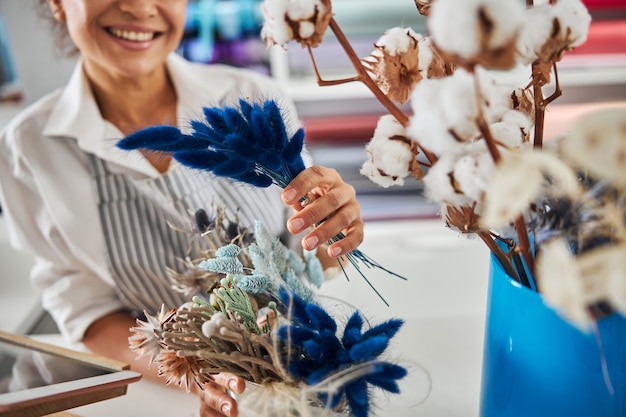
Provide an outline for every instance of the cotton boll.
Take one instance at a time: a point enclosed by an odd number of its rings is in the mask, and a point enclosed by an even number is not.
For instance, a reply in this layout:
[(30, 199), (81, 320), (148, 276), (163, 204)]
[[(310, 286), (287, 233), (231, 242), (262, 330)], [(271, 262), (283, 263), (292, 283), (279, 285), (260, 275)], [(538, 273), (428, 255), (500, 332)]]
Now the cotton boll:
[(473, 201), (462, 192), (454, 177), (453, 172), (458, 159), (458, 154), (452, 153), (447, 153), (440, 158), (433, 167), (430, 168), (424, 178), (424, 189), (426, 197), (436, 202), (460, 207), (472, 205)]
[(553, 239), (545, 244), (537, 258), (537, 266), (538, 286), (546, 302), (580, 328), (586, 329), (589, 325), (589, 317), (587, 311), (587, 302), (584, 295), (582, 279), (577, 263), (564, 239)]
[(534, 151), (514, 152), (503, 154), (489, 182), (485, 202), (485, 207), (481, 221), (486, 228), (497, 228), (506, 225), (527, 211), (530, 205), (546, 193), (546, 178), (550, 178), (551, 184), (549, 191), (551, 196), (567, 196), (575, 198), (581, 195), (581, 191), (577, 176), (568, 166), (554, 155), (547, 152)]
[(626, 315), (626, 244), (622, 244), (615, 247), (614, 251), (613, 262), (609, 267), (611, 271), (607, 291), (608, 299), (612, 306), (621, 312), (621, 314)]
[(509, 123), (503, 122), (497, 122), (490, 125), (489, 128), (494, 138), (498, 143), (503, 145), (510, 149), (514, 149), (518, 147), (523, 143), (521, 131), (520, 131), (519, 127), (514, 124)]
[(561, 18), (561, 35), (570, 40), (568, 49), (572, 49), (584, 43), (587, 38), (588, 31), (591, 21), (591, 17), (585, 5), (579, 0), (559, 0), (553, 7), (553, 15)]
[(481, 64), (488, 68), (509, 69), (515, 65), (515, 45), (517, 34), (521, 24), (521, 17), (524, 9), (522, 3), (517, 0), (438, 0), (433, 3), (427, 23), (434, 42), (444, 53), (452, 58), (457, 56), (459, 63), (467, 65)]
[(434, 80), (423, 80), (415, 87), (411, 96), (411, 105), (413, 113), (407, 128), (407, 134), (415, 141), (428, 150), (439, 155), (449, 149), (459, 145), (457, 141), (447, 132), (445, 119), (444, 118), (445, 111), (439, 101), (440, 86), (443, 81), (432, 79)]
[(376, 45), (385, 49), (392, 56), (408, 52), (410, 48), (414, 47), (414, 44), (422, 38), (422, 35), (409, 28), (399, 27), (395, 27), (386, 31), (384, 35), (380, 37), (376, 43)]
[(424, 77), (420, 68), (419, 57), (420, 42), (422, 35), (416, 33), (410, 28), (397, 28), (388, 29), (375, 45), (375, 50), (366, 58), (362, 62), (368, 73), (377, 86), (391, 99), (401, 104), (405, 103), (408, 99), (414, 86)]
[(494, 167), (493, 160), (483, 140), (466, 146), (464, 154), (458, 159), (454, 166), (453, 175), (461, 191), (470, 199), (477, 202), (481, 202), (487, 187), (487, 183)]
[[(419, 39), (420, 46), (419, 49), (418, 59), (420, 71), (424, 74), (425, 77), (430, 78), (428, 75), (429, 68), (433, 60), (433, 50), (432, 39), (429, 37), (424, 37), (424, 36)], [(436, 77), (444, 76), (442, 75)]]
[(446, 126), (451, 131), (462, 141), (466, 142), (476, 137), (479, 132), (475, 121), (478, 116), (478, 104), (476, 98), (476, 93), (474, 77), (469, 73), (464, 70), (460, 69), (454, 75), (442, 79), (443, 88), (440, 92), (442, 107), (445, 111), (445, 117), (447, 121)]
[[(392, 185), (403, 185), (405, 177), (412, 173), (416, 173), (418, 168), (416, 164), (414, 151), (412, 148), (411, 141), (407, 137), (404, 127), (391, 115), (384, 115), (379, 121), (375, 130), (374, 135), (366, 148), (368, 159), (361, 168), (360, 173), (366, 176), (376, 183), (386, 188)], [(417, 175), (421, 178), (421, 170)]]
[(532, 123), (523, 113), (513, 110), (508, 110), (502, 114), (502, 121), (490, 124), (490, 129), (492, 134), (497, 141), (508, 148), (513, 149), (518, 148), (529, 142), (530, 136), (532, 129)]
[(411, 96), (411, 105), (414, 113), (407, 130), (408, 134), (427, 149), (439, 155), (454, 150), (463, 144), (473, 140), (480, 134), (475, 122), (478, 115), (473, 76), (464, 70), (459, 69), (451, 76), (438, 79), (425, 79), (416, 86)]
[(424, 78), (440, 78), (451, 74), (455, 70), (455, 66), (452, 63), (446, 62), (440, 54), (434, 52), (434, 46), (432, 42), (432, 38), (428, 36), (424, 36), (419, 39), (419, 54), (418, 56), (419, 70)]
[(519, 38), (517, 44), (518, 51), (522, 63), (526, 65), (530, 65), (539, 58), (538, 54), (544, 44), (546, 44), (552, 32), (553, 21), (553, 17), (551, 13), (551, 6), (548, 4), (534, 6), (525, 11)]
[(293, 37), (293, 33), (291, 29), (286, 23), (284, 17), (286, 13), (288, 5), (288, 0), (267, 0), (262, 3), (262, 10), (264, 17), (264, 23), (261, 32), (261, 38), (265, 40), (270, 44), (276, 44), (284, 47)]
[(298, 32), (300, 37), (306, 39), (310, 38), (315, 32), (315, 25), (310, 22), (304, 21), (299, 23), (299, 28)]
[(291, 19), (296, 20), (303, 20), (312, 19), (316, 12), (316, 8), (321, 7), (322, 13), (324, 10), (323, 6), (319, 2), (314, 0), (302, 1), (294, 1), (292, 0), (288, 2), (286, 10), (287, 14)]
[(565, 157), (575, 164), (588, 170), (591, 174), (611, 182), (615, 185), (623, 188), (626, 187), (626, 109), (616, 108), (593, 112), (581, 120), (561, 142), (561, 148)]
[(618, 245), (611, 245), (598, 248), (578, 256), (576, 261), (582, 277), (583, 291), (586, 300), (589, 305), (597, 302), (606, 300), (614, 307), (622, 311), (626, 311), (626, 245), (622, 243)]
[(332, 17), (332, 13), (330, 0), (265, 0), (262, 4), (262, 10), (264, 18), (264, 22), (261, 32), (261, 38), (265, 40), (269, 46), (278, 45), (284, 48), (292, 40), (299, 42), (302, 46), (317, 47), (321, 41)]
[(584, 4), (579, 0), (560, 0), (554, 4), (544, 4), (527, 9), (524, 13), (523, 25), (518, 42), (518, 52), (524, 64), (530, 64), (536, 61), (546, 63), (560, 60), (565, 52), (573, 49), (586, 40), (591, 18)]

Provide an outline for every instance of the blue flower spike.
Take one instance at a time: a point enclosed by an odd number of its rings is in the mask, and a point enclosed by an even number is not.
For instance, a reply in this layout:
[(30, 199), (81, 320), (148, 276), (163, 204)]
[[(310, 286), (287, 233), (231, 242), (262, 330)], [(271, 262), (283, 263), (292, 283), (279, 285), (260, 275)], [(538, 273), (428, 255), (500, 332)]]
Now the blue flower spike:
[[(135, 150), (141, 148), (169, 153), (180, 163), (191, 168), (210, 171), (216, 175), (247, 183), (257, 187), (266, 187), (275, 184), (284, 189), (305, 167), (301, 154), (304, 145), (305, 133), (301, 127), (292, 136), (288, 132), (280, 108), (274, 100), (267, 100), (262, 103), (240, 99), (238, 107), (212, 107), (203, 109), (204, 120), (193, 120), (189, 123), (193, 132), (189, 135), (183, 134), (178, 128), (170, 126), (149, 127), (134, 133), (119, 141), (117, 147), (126, 150)], [(404, 280), (406, 278), (387, 269), (359, 250), (354, 250), (344, 256), (355, 268), (368, 285), (387, 306), (390, 305), (363, 272), (362, 265), (368, 268), (377, 268)], [(344, 236), (339, 234), (331, 239), (331, 243), (341, 240)], [(347, 279), (348, 274), (339, 263)]]
[(336, 335), (338, 326), (334, 319), (321, 307), (312, 303), (308, 303), (296, 295), (287, 291), (281, 291), (281, 299), (291, 314), (291, 324), (281, 326), (278, 330), (278, 337), (292, 346), (292, 356), (284, 358), (291, 374), (311, 386), (318, 389), (318, 396), (327, 408), (336, 408), (345, 397), (354, 417), (367, 417), (369, 413), (369, 386), (395, 393), (401, 392), (397, 381), (407, 376), (407, 370), (401, 366), (383, 361), (378, 358), (386, 350), (390, 341), (401, 328), (403, 321), (399, 319), (391, 319), (362, 332), (364, 320), (358, 311), (353, 313), (345, 325), (341, 339)]

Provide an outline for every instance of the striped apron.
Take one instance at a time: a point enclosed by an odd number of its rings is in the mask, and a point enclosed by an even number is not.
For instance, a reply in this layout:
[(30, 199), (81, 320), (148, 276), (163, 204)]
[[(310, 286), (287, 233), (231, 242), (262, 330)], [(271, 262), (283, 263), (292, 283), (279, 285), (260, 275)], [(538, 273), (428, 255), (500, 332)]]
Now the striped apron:
[(190, 296), (184, 296), (172, 289), (166, 268), (182, 273), (185, 267), (181, 260), (188, 256), (193, 260), (210, 247), (208, 242), (191, 233), (194, 212), (202, 207), (211, 215), (218, 206), (225, 209), (228, 220), (235, 221), (242, 227), (253, 229), (255, 220), (260, 220), (274, 236), (284, 235), (287, 210), (280, 198), (280, 188), (273, 186), (264, 189), (233, 182), (204, 171), (193, 170), (182, 166), (175, 167), (160, 177), (137, 180), (124, 175), (111, 173), (103, 160), (89, 154), (96, 185), (100, 218), (106, 246), (110, 272), (116, 284), (120, 299), (130, 311), (140, 315), (144, 311), (154, 315), (164, 303), (167, 308), (177, 307), (190, 300)]

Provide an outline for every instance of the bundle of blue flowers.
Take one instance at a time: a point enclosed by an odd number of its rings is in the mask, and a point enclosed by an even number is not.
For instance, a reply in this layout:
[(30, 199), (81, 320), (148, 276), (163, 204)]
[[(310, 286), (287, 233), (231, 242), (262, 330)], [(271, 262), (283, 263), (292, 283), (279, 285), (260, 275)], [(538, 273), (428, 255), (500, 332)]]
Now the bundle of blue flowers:
[[(395, 318), (364, 329), (367, 319), (356, 309), (346, 317), (342, 310), (339, 323), (334, 316), (335, 311), (316, 293), (324, 279), (322, 267), (314, 253), (306, 251), (301, 255), (289, 249), (257, 222), (253, 232), (242, 230), (205, 258), (189, 266), (195, 279), (204, 273), (212, 275), (212, 284), (201, 291), (190, 291), (189, 285), (198, 286), (198, 280), (176, 282), (175, 287), (185, 293), (197, 293), (190, 302), (171, 310), (164, 308), (155, 316), (146, 313), (146, 321), (139, 320), (129, 341), (132, 349), (140, 355), (148, 355), (168, 382), (190, 387), (193, 382), (201, 387), (218, 373), (228, 371), (254, 384), (239, 401), (240, 414), (284, 417), (310, 415), (325, 417), (348, 413), (356, 417), (368, 417), (371, 406), (370, 390), (375, 388), (394, 393), (400, 393), (399, 381), (407, 375), (406, 368), (383, 358), (391, 340), (401, 328), (403, 321)], [(300, 128), (292, 135), (288, 134), (278, 105), (272, 100), (257, 103), (240, 100), (239, 107), (204, 108), (204, 120), (191, 122), (192, 133), (186, 134), (176, 127), (160, 126), (138, 131), (119, 142), (118, 147), (126, 150), (145, 149), (170, 153), (181, 164), (260, 187), (274, 184), (284, 188), (305, 166), (301, 156), (305, 132)], [(367, 281), (359, 266), (384, 268), (358, 250), (347, 255), (349, 260)], [(223, 236), (228, 223), (202, 221), (205, 236)], [(195, 221), (207, 216), (199, 209)]]
[(382, 358), (391, 340), (404, 323), (399, 319), (392, 319), (364, 329), (365, 317), (355, 309), (344, 322), (338, 322), (316, 291), (323, 281), (323, 271), (314, 252), (307, 252), (301, 257), (268, 233), (261, 223), (257, 222), (253, 235), (218, 248), (214, 255), (196, 264), (199, 269), (224, 276), (207, 291), (202, 291), (189, 302), (168, 311), (164, 306), (156, 316), (146, 313), (146, 321), (138, 320), (129, 341), (131, 347), (139, 356), (148, 355), (168, 384), (173, 383), (189, 388), (194, 383), (201, 387), (221, 372), (229, 372), (255, 384), (239, 400), (240, 415), (245, 416), (247, 410), (253, 415), (284, 417), (310, 415), (330, 417), (347, 411), (355, 417), (369, 416), (371, 388), (377, 388), (393, 393), (400, 393), (398, 381), (407, 375), (406, 368)]

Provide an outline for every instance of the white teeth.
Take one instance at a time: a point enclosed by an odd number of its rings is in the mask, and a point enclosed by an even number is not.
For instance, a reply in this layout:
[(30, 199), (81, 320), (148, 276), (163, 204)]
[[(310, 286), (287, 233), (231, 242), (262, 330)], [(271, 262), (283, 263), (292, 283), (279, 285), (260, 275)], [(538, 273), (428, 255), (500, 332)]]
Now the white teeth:
[(129, 31), (110, 28), (110, 33), (119, 38), (132, 41), (140, 42), (152, 40), (154, 37), (154, 32), (141, 32)]

